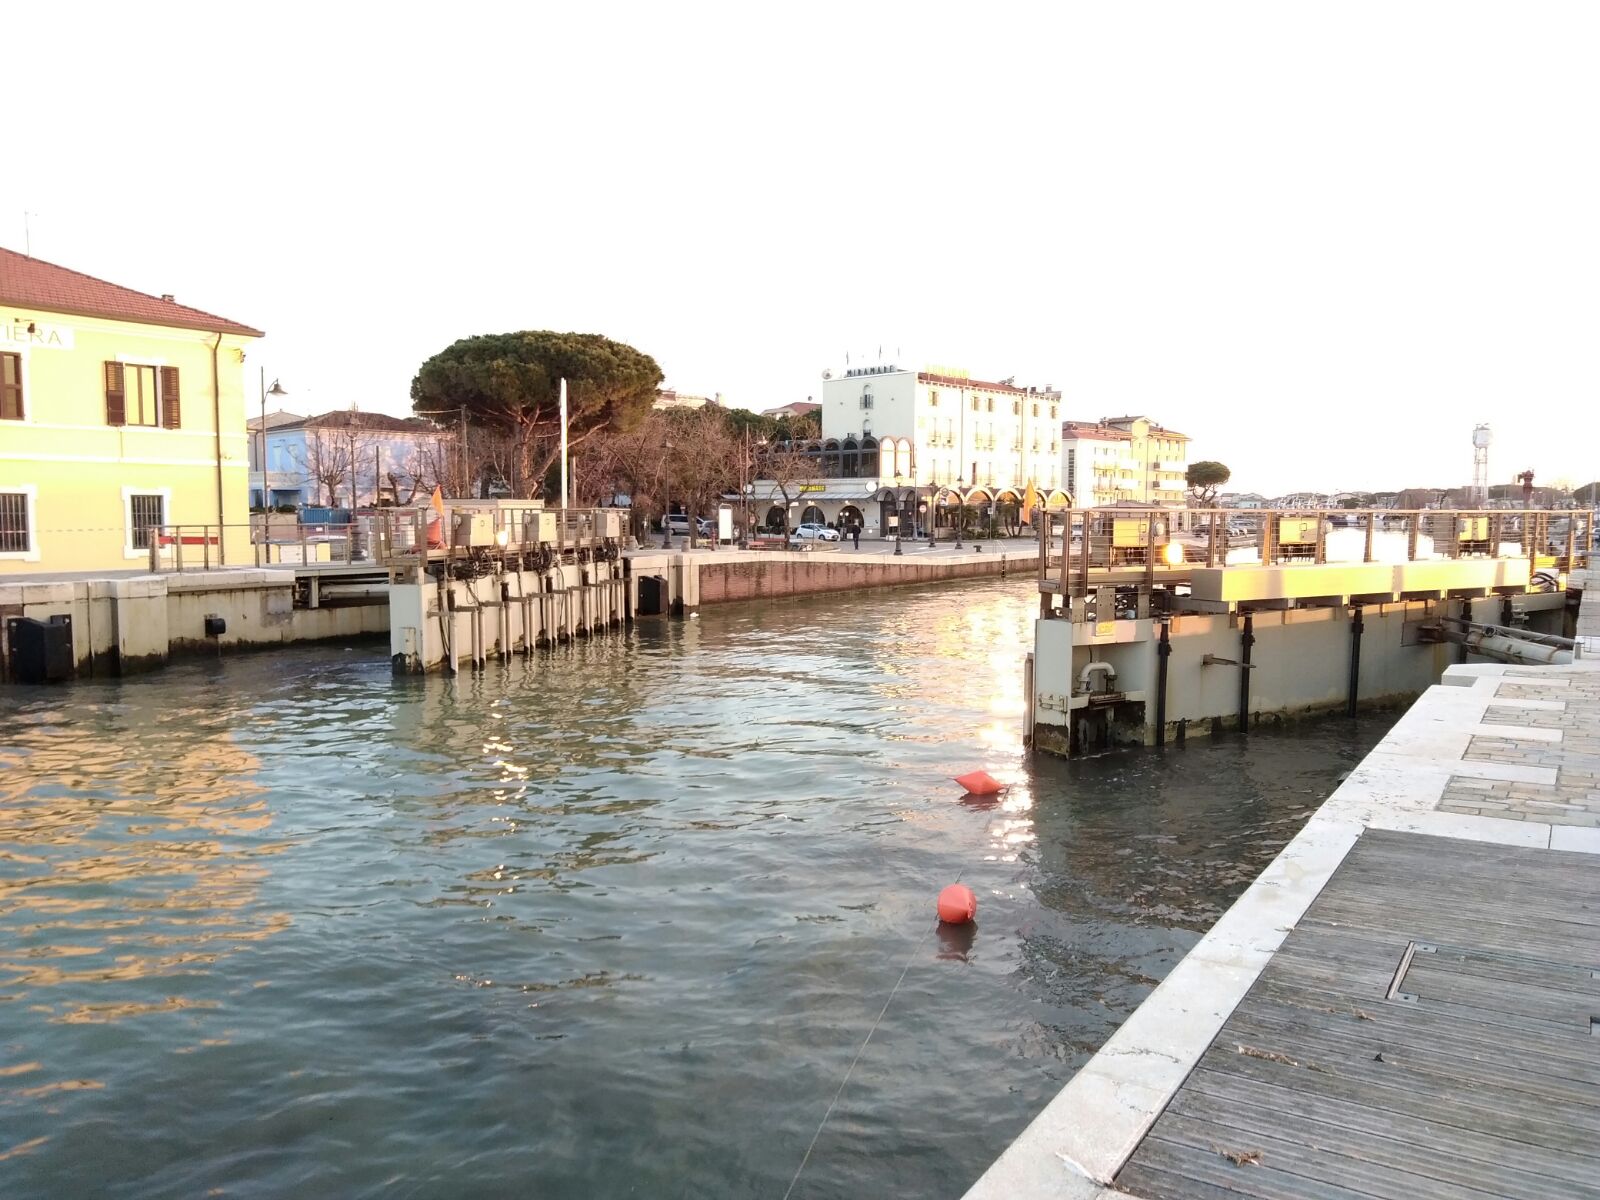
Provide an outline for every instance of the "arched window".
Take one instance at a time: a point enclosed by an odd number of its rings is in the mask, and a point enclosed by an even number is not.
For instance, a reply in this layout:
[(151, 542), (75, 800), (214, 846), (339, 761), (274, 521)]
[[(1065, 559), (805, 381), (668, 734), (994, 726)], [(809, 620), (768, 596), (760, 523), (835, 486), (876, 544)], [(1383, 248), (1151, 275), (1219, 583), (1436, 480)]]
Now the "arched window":
[(855, 478), (861, 474), (861, 457), (859, 443), (852, 437), (847, 437), (842, 444), (842, 472), (845, 477)]
[(895, 473), (900, 476), (909, 478), (911, 474), (911, 444), (909, 439), (902, 439), (896, 444), (895, 455)]
[(864, 437), (861, 443), (861, 474), (867, 477), (876, 478), (879, 473), (879, 444), (877, 440), (869, 435)]
[(888, 437), (881, 440), (880, 447), (880, 479), (892, 477), (894, 470), (896, 449), (898, 445), (898, 439)]
[(822, 443), (823, 475), (829, 478), (837, 478), (841, 472), (841, 458), (840, 445), (837, 439), (829, 438)]

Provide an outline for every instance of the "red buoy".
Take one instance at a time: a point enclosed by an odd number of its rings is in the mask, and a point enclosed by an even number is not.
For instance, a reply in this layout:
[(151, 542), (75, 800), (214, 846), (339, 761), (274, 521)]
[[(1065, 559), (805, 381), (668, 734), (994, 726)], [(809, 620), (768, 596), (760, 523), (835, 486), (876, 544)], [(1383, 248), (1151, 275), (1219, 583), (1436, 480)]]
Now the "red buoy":
[(938, 916), (941, 922), (957, 925), (972, 922), (975, 918), (977, 903), (976, 897), (970, 888), (961, 884), (952, 884), (943, 889), (938, 896), (937, 905)]
[(985, 771), (978, 770), (953, 778), (960, 785), (970, 794), (977, 795), (989, 795), (998, 794), (1002, 789), (1002, 785)]

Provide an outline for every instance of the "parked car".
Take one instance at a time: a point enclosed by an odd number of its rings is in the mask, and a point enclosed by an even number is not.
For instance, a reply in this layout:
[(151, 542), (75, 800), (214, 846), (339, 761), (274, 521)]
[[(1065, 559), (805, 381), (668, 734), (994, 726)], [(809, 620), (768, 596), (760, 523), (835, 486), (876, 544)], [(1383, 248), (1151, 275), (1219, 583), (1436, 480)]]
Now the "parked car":
[(790, 534), (790, 541), (794, 542), (811, 540), (835, 542), (840, 540), (840, 535), (838, 531), (820, 523), (804, 523), (795, 527)]
[[(676, 513), (666, 516), (667, 530), (674, 536), (684, 536), (688, 534), (690, 517), (686, 514)], [(711, 535), (713, 527), (711, 522), (704, 518), (695, 518), (695, 531), (697, 536), (707, 537)]]

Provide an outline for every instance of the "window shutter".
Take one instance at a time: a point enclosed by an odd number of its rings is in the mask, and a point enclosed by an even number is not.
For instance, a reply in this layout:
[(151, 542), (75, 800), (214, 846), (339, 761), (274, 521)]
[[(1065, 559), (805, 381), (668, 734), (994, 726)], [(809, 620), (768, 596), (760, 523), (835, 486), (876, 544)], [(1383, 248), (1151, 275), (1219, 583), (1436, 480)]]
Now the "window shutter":
[(106, 419), (108, 425), (121, 426), (126, 424), (126, 414), (123, 367), (121, 363), (106, 360), (104, 364)]
[(162, 415), (162, 426), (171, 429), (179, 428), (180, 420), (179, 370), (175, 367), (161, 367), (160, 372)]

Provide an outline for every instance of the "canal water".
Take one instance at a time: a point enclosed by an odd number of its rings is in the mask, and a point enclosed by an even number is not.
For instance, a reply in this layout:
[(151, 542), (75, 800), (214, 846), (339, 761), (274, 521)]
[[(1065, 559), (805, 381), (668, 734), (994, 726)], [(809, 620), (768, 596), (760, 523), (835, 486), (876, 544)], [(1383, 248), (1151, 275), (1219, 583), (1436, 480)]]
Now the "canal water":
[[(1020, 753), (1021, 663), (1037, 601), (1030, 582), (987, 582), (711, 610), (690, 621), (646, 624), (475, 676), (398, 683), (373, 643), (187, 662), (150, 677), (0, 697), (0, 1196), (782, 1197), (895, 981), (905, 974), (794, 1188), (794, 1197), (957, 1197), (1190, 947), (1384, 731), (1381, 718), (1300, 723), (1287, 731), (1065, 764)], [(969, 939), (935, 933), (934, 895), (958, 877), (979, 894), (979, 925)], [(1012, 785), (999, 803), (964, 800), (948, 777), (982, 766)]]

